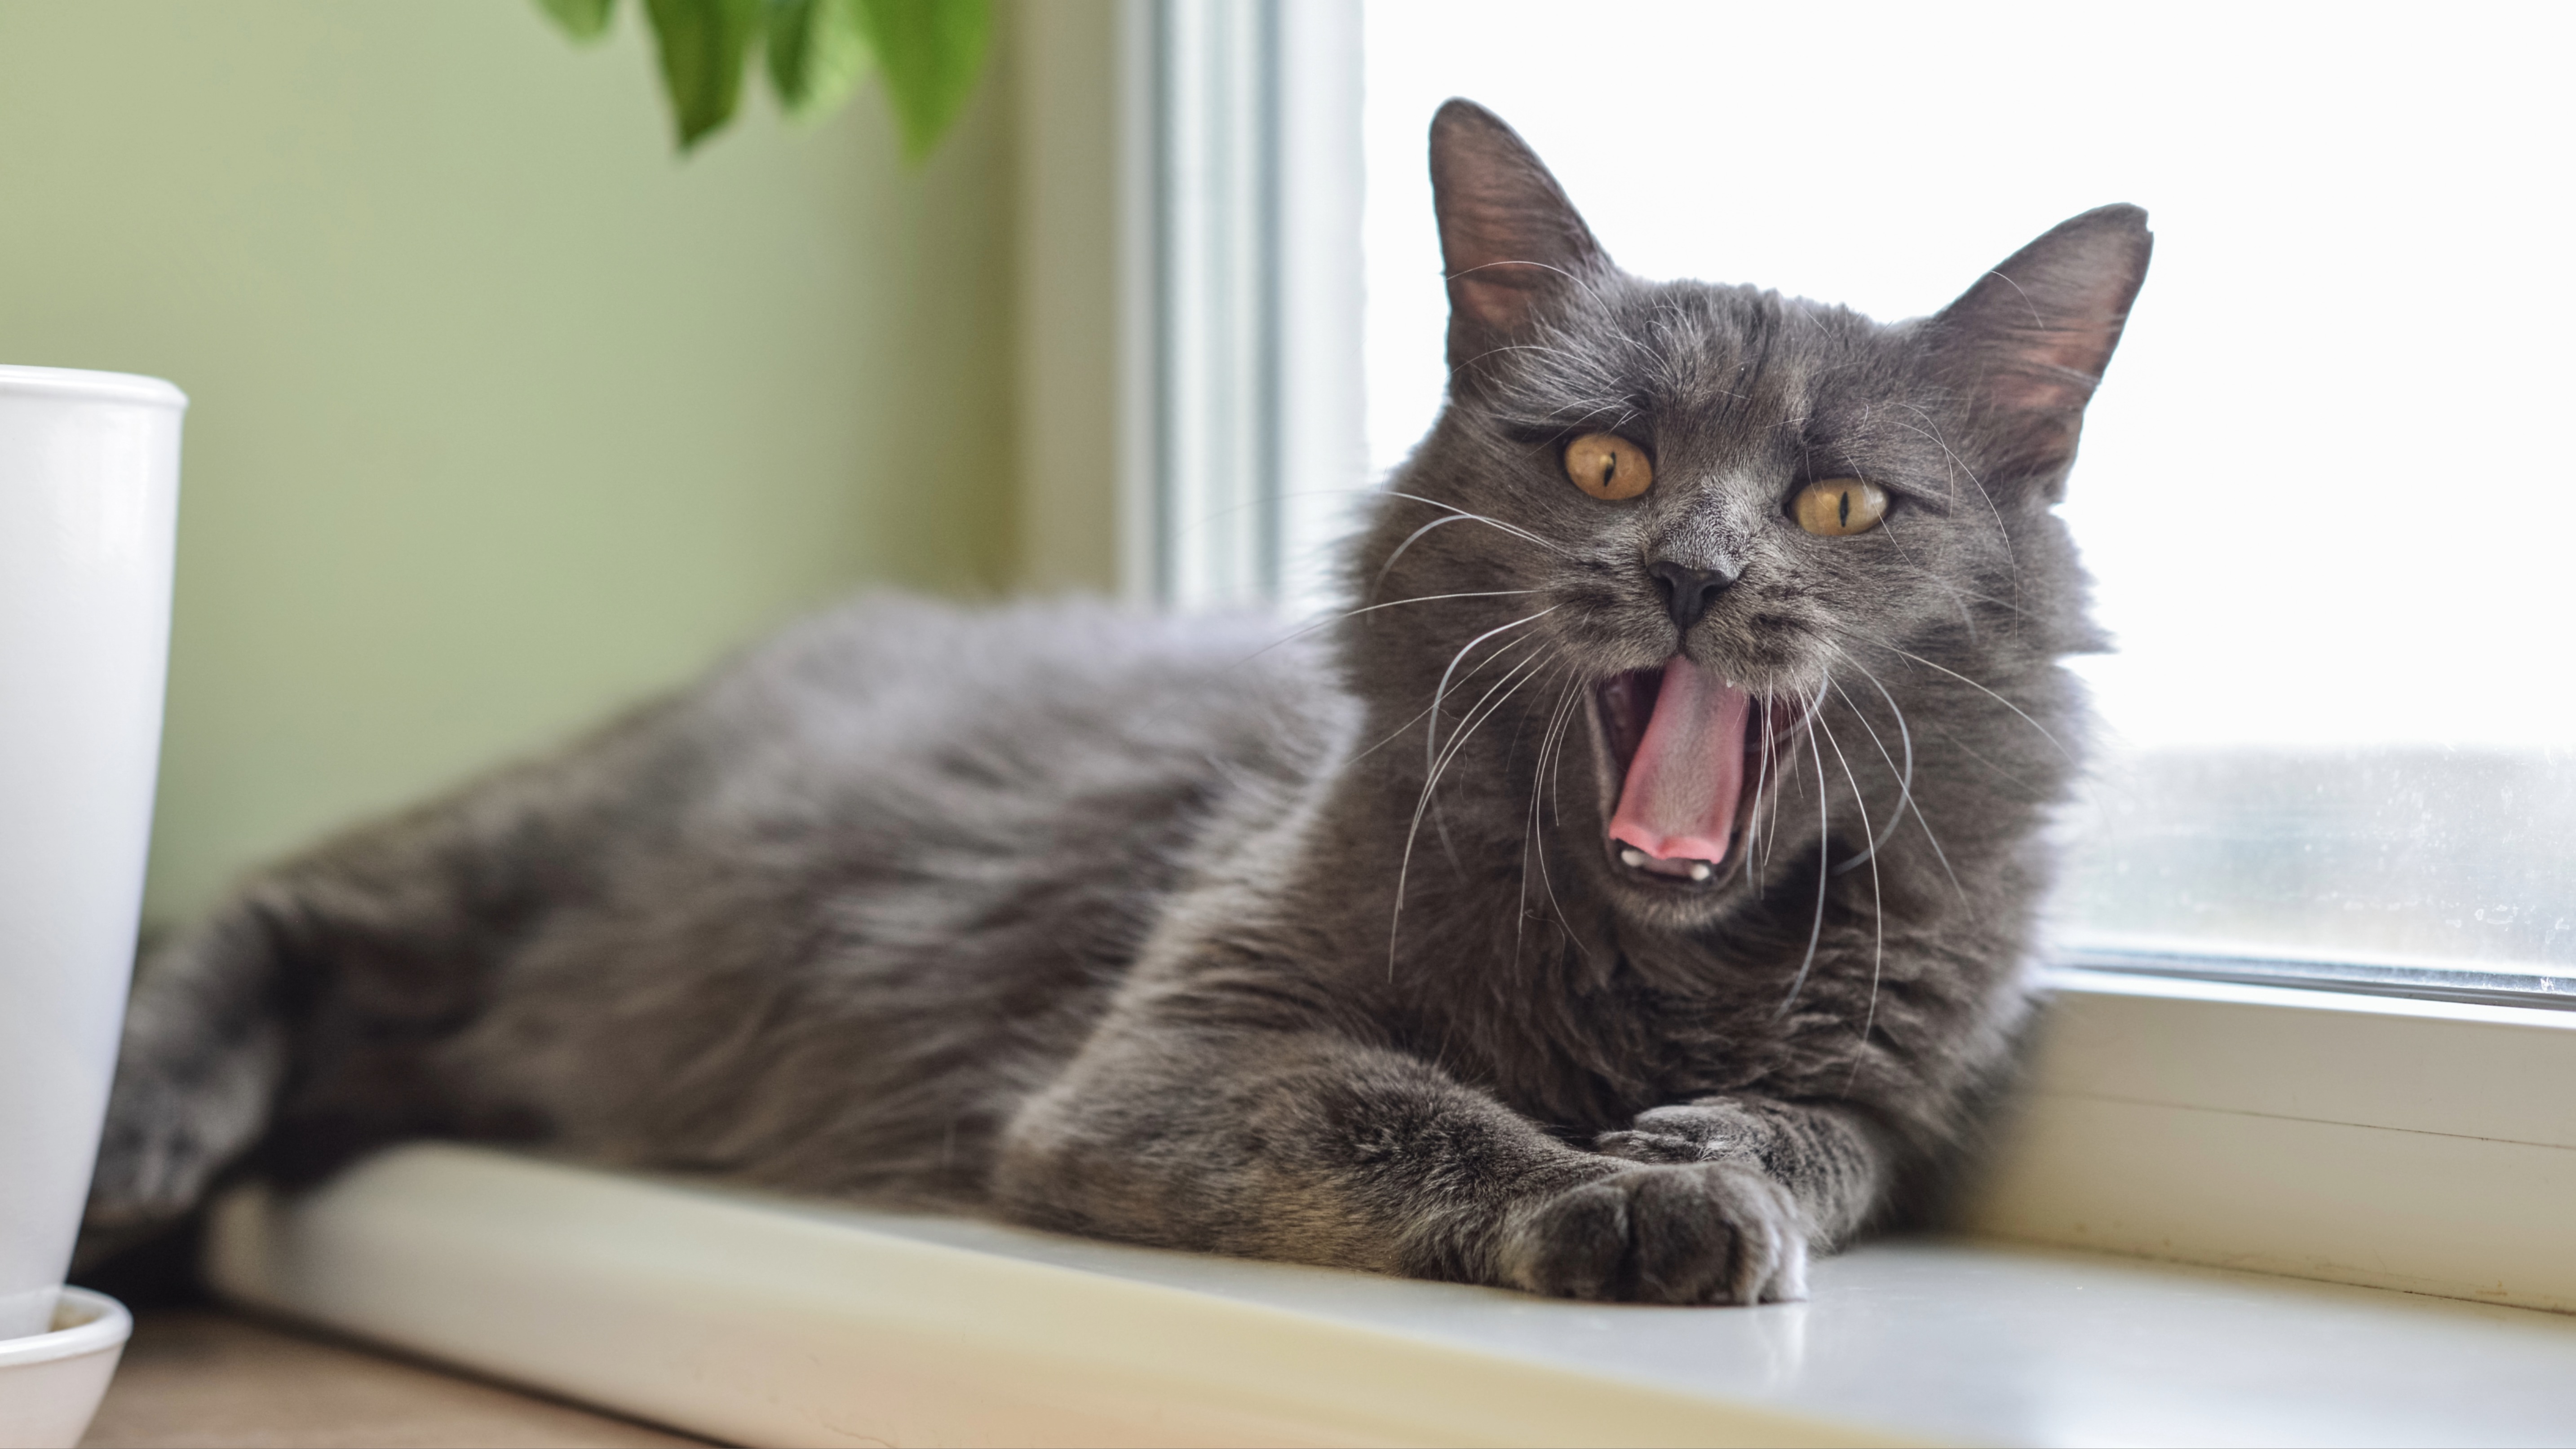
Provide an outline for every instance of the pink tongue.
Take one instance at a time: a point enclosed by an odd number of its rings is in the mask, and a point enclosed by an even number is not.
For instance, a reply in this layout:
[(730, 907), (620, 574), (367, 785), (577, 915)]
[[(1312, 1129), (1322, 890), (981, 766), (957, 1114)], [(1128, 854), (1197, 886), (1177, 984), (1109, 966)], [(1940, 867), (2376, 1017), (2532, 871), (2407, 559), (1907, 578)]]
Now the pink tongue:
[(1630, 765), (1609, 833), (1612, 840), (1636, 848), (1654, 859), (1723, 862), (1728, 852), (1743, 784), (1745, 732), (1752, 702), (1746, 692), (1707, 674), (1678, 654), (1665, 667), (1651, 719)]

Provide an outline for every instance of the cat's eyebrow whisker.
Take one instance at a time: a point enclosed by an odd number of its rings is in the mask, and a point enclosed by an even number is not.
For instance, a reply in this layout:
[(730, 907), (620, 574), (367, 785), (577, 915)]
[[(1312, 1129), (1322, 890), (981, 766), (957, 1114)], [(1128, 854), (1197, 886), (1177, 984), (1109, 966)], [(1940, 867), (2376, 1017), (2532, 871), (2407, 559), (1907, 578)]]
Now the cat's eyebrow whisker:
[(1453, 382), (1461, 371), (1494, 356), (1510, 353), (1530, 353), (1548, 357), (1565, 359), (1579, 364), (1587, 361), (1582, 355), (1570, 349), (1542, 342), (1497, 344), (1449, 370)]
[(1951, 447), (1928, 412), (1912, 404), (1898, 403), (1899, 406), (1923, 419), (1923, 426), (1919, 427), (1901, 422), (1897, 424), (1932, 440), (1959, 471), (1964, 474), (1994, 519), (2012, 570), (2016, 594), (2020, 584), (2017, 555), (2009, 529), (1992, 495), (1975, 472)]

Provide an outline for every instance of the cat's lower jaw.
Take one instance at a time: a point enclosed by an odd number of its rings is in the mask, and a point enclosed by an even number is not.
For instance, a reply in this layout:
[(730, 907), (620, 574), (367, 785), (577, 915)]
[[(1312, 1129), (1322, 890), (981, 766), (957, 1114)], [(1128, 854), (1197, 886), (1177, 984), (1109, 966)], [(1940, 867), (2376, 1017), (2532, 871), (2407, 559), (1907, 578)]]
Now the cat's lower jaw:
[(1684, 1304), (1753, 1304), (1804, 1300), (1810, 1225), (1790, 1193), (1758, 1168), (1734, 1162), (1629, 1165), (1592, 1181), (1524, 1205), (1510, 1214), (1502, 1228), (1496, 1267), (1506, 1285), (1551, 1296), (1588, 1300)]

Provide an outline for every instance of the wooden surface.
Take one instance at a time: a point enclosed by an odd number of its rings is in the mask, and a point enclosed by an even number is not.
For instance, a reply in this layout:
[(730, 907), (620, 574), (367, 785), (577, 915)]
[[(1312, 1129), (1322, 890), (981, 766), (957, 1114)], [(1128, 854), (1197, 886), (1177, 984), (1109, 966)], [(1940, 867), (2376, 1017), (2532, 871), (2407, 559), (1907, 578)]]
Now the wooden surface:
[(452, 1446), (458, 1449), (554, 1449), (560, 1446), (679, 1446), (701, 1442), (410, 1362), (205, 1309), (141, 1313), (119, 1370), (83, 1444), (85, 1448), (187, 1446), (197, 1449), (302, 1449), (306, 1446), (343, 1446), (347, 1449), (401, 1449), (405, 1446)]

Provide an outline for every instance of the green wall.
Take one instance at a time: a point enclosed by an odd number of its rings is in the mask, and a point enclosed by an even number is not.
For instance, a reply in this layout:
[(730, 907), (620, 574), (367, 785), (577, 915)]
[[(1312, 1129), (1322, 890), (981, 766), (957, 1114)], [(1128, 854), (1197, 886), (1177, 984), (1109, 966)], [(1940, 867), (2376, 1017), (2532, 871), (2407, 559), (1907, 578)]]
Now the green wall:
[(930, 165), (909, 173), (873, 89), (818, 128), (790, 128), (760, 102), (692, 158), (677, 159), (632, 2), (609, 44), (576, 50), (522, 0), (0, 0), (0, 362), (157, 373), (189, 391), (171, 693), (147, 916), (195, 910), (239, 871), (357, 815), (385, 808), (548, 740), (670, 682), (795, 610), (869, 580), (971, 594), (1012, 573), (1010, 94), (997, 75)]

